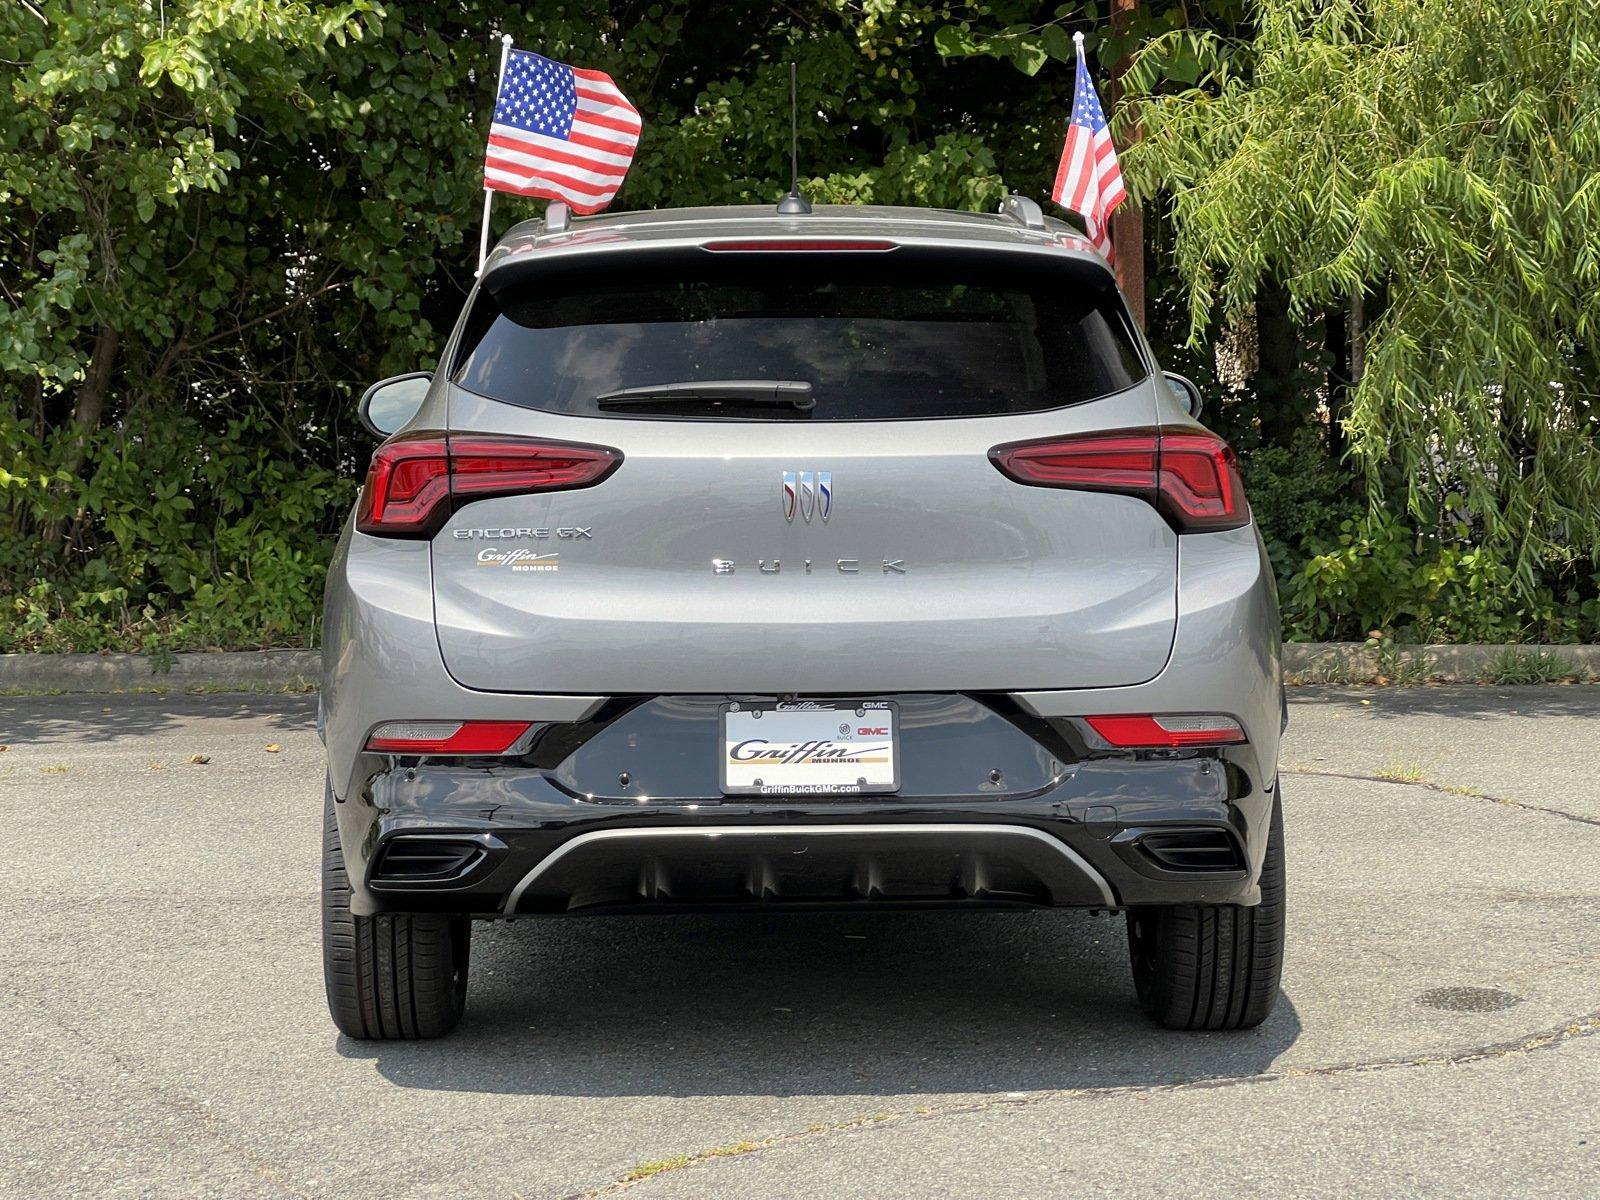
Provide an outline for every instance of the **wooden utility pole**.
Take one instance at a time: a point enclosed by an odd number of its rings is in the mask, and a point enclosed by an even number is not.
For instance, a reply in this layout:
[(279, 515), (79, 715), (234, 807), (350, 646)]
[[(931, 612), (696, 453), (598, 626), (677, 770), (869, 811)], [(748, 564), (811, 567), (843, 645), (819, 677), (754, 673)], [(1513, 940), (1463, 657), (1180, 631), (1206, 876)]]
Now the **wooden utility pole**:
[[(1130, 198), (1117, 208), (1111, 219), (1111, 231), (1115, 254), (1115, 271), (1118, 283), (1134, 317), (1142, 328), (1145, 324), (1144, 225), (1142, 211)], [(1137, 0), (1113, 0), (1111, 18), (1113, 31), (1120, 36), (1126, 35), (1137, 10)], [(1130, 64), (1131, 54), (1126, 53), (1118, 59), (1113, 69), (1111, 85), (1112, 111), (1118, 113), (1124, 102), (1123, 77)], [(1139, 140), (1142, 130), (1136, 120), (1127, 127), (1126, 140), (1130, 144)]]

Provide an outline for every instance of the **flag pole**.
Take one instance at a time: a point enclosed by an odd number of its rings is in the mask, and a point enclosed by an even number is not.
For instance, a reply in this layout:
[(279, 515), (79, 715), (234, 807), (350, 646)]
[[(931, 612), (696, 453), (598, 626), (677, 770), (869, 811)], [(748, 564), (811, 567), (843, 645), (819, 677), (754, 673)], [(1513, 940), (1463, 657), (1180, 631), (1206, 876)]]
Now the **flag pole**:
[[(481, 274), (489, 250), (490, 222), (494, 191), (486, 183), (484, 191), (484, 202), (478, 261), (475, 276)], [(513, 38), (511, 34), (502, 34), (502, 49), (496, 87), (495, 102), (497, 106), (500, 91)], [(493, 118), (493, 109), (491, 115), (491, 123)]]

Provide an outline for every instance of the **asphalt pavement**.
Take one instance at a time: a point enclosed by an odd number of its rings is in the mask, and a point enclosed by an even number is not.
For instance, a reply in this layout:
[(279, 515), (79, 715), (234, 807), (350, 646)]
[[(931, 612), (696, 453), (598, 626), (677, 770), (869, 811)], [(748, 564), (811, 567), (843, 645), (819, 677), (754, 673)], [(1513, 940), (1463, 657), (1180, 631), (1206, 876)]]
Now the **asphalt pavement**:
[(0, 1187), (4, 1196), (567, 1196), (626, 1192), (635, 1197), (1411, 1196), (1600, 1196), (1600, 687), (1296, 690), (1284, 758), (1291, 908), (1284, 999), (1268, 1024), (1248, 1033), (1183, 1035), (1149, 1026), (1133, 1001), (1121, 921), (1078, 913), (606, 918), (477, 927), (467, 1017), (452, 1037), (427, 1044), (359, 1044), (336, 1035), (322, 1001), (316, 859), (323, 771), (312, 697), (60, 696), (0, 700), (0, 811), (11, 861), (0, 882)]

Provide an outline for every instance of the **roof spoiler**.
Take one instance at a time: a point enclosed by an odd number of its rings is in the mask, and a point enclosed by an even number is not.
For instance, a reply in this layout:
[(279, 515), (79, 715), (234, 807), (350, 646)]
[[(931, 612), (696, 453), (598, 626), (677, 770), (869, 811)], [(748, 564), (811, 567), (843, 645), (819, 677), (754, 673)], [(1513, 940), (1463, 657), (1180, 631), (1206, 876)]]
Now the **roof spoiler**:
[[(1013, 228), (1044, 236), (998, 242), (946, 242), (924, 245), (914, 231), (858, 235), (849, 231), (833, 234), (821, 226), (796, 234), (781, 226), (768, 231), (740, 228), (722, 236), (698, 230), (660, 239), (630, 239), (622, 230), (586, 226), (579, 237), (555, 237), (545, 245), (545, 235), (573, 233), (566, 205), (551, 203), (542, 221), (525, 223), (509, 233), (486, 260), (480, 283), (491, 295), (538, 277), (572, 274), (586, 275), (598, 268), (625, 269), (651, 264), (657, 269), (692, 266), (703, 257), (728, 257), (707, 251), (747, 251), (811, 250), (825, 252), (894, 250), (897, 261), (957, 257), (971, 254), (989, 258), (1088, 248), (1077, 229), (1046, 216), (1035, 201), (1013, 194), (1002, 203), (997, 219)], [(1113, 277), (1104, 259), (1087, 253), (1075, 259), (1073, 269), (1108, 285)], [(516, 235), (524, 240), (513, 247), (506, 244)], [(1052, 254), (1059, 265), (1067, 260)]]

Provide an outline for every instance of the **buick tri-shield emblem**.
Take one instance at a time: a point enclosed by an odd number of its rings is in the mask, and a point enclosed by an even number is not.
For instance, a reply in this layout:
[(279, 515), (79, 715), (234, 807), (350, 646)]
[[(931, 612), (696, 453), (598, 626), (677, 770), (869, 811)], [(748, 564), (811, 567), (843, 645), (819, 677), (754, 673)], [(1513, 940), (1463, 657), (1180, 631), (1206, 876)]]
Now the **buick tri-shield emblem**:
[(831, 514), (832, 498), (831, 472), (785, 471), (782, 477), (782, 504), (786, 520), (792, 523), (798, 511), (803, 521), (810, 524), (814, 515), (822, 522), (827, 522)]

